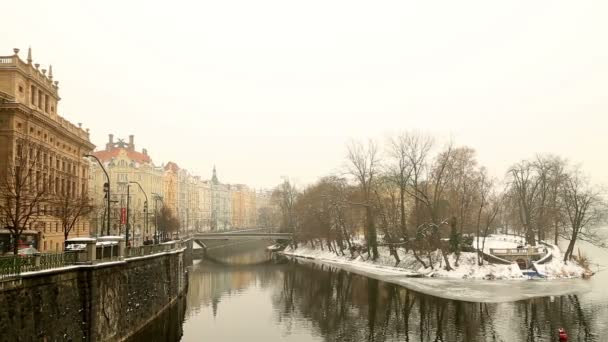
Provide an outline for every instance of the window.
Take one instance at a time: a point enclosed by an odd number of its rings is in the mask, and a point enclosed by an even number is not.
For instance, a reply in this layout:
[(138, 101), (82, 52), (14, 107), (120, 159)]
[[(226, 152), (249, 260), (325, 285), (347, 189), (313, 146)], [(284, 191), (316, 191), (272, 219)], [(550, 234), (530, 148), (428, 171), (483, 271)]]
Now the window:
[(46, 252), (47, 248), (47, 241), (44, 241), (44, 245), (43, 250), (45, 250)]
[(36, 90), (34, 86), (32, 85), (30, 89), (30, 100), (31, 104), (35, 105), (36, 102), (35, 99)]
[(43, 99), (44, 99), (42, 91), (39, 90), (38, 93), (38, 108), (42, 109), (43, 107)]
[(24, 92), (24, 89), (22, 85), (19, 85), (18, 89), (19, 87), (19, 92), (22, 93)]
[(49, 96), (47, 95), (45, 95), (44, 107), (44, 111), (48, 113), (49, 109)]

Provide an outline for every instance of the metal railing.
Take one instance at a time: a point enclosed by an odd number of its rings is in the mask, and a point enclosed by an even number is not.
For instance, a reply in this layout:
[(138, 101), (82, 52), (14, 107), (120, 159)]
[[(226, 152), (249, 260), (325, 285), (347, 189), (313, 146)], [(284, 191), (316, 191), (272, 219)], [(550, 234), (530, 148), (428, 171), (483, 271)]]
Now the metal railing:
[(492, 248), (490, 249), (490, 253), (496, 255), (531, 255), (544, 254), (545, 247), (535, 247), (533, 248)]
[(131, 247), (127, 248), (125, 253), (127, 258), (143, 256), (166, 252), (180, 249), (186, 246), (184, 241), (176, 241), (171, 243), (166, 243), (155, 245), (146, 245), (135, 247)]
[(24, 272), (31, 272), (63, 267), (75, 264), (77, 260), (77, 254), (69, 252), (64, 253), (47, 253), (24, 256), (6, 256), (0, 257), (0, 279), (5, 279), (21, 275)]
[(107, 250), (112, 252), (106, 254), (98, 255), (94, 261), (86, 260), (86, 251), (68, 251), (61, 253), (43, 253), (32, 255), (22, 256), (18, 255), (4, 256), (0, 256), (0, 281), (6, 279), (15, 278), (20, 276), (25, 272), (29, 272), (38, 271), (94, 262), (99, 263), (121, 260), (127, 258), (150, 255), (178, 250), (186, 247), (186, 242), (182, 241), (174, 241), (176, 242), (153, 245), (148, 245), (136, 247), (125, 248), (125, 256), (123, 257), (116, 253), (114, 253), (114, 249), (104, 248), (104, 252)]

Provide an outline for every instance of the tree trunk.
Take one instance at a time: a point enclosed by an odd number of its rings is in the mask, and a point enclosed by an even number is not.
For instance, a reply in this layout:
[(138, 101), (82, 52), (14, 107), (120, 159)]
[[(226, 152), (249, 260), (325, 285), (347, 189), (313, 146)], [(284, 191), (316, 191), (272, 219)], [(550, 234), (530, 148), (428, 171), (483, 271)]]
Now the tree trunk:
[(378, 258), (377, 237), (376, 231), (373, 218), (372, 208), (368, 205), (366, 208), (366, 213), (367, 227), (369, 239), (368, 244), (368, 248), (371, 247), (372, 260), (376, 260)]
[(21, 234), (19, 233), (17, 233), (13, 235), (14, 239), (13, 248), (13, 253), (14, 255), (18, 255), (19, 243), (20, 238)]
[(573, 253), (574, 248), (577, 238), (578, 232), (578, 228), (574, 228), (573, 226), (573, 231), (571, 239), (567, 248), (566, 252), (564, 256), (564, 262), (567, 262), (571, 257)]
[[(405, 214), (405, 192), (403, 186), (401, 186), (400, 189), (400, 220), (400, 225), (402, 236), (405, 240), (407, 243), (408, 238), (408, 237)], [(407, 246), (407, 244), (405, 246), (406, 252), (408, 251)]]
[(391, 244), (389, 244), (389, 250), (390, 254), (394, 257), (396, 262), (395, 265), (396, 267), (400, 262), (400, 258), (399, 258), (397, 249)]
[(69, 231), (64, 229), (64, 249), (65, 251), (65, 247), (67, 244), (68, 237), (69, 235)]
[(441, 247), (440, 249), (441, 253), (446, 264), (445, 270), (449, 271), (453, 270), (451, 266), (447, 257), (447, 255), (443, 249)]
[(427, 264), (418, 256), (415, 249), (413, 248), (411, 249), (416, 260), (422, 264), (422, 265), (425, 269), (428, 268)]

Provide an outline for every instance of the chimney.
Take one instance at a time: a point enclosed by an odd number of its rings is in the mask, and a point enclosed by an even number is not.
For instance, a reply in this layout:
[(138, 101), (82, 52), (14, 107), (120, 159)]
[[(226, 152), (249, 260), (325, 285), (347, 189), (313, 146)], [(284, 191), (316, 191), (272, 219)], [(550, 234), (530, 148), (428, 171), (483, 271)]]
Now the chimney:
[(130, 151), (134, 151), (135, 150), (134, 139), (134, 135), (129, 135), (129, 144), (128, 148)]
[(146, 148), (143, 148), (142, 151), (143, 154), (147, 156), (148, 155), (147, 150)]
[(109, 141), (107, 145), (106, 146), (106, 150), (108, 150), (108, 151), (112, 149), (114, 144), (113, 137), (114, 139), (114, 135), (113, 134), (109, 134)]

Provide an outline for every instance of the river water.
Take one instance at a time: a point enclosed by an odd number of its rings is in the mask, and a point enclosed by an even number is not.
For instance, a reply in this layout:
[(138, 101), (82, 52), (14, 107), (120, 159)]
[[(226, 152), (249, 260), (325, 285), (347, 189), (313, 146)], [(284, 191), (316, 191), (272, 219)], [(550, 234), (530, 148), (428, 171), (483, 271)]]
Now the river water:
[[(336, 341), (558, 341), (557, 329), (564, 326), (570, 336), (569, 341), (608, 341), (608, 271), (599, 272), (581, 288), (581, 280), (562, 283), (566, 294), (570, 285), (575, 293), (556, 296), (543, 296), (542, 292), (535, 294), (536, 298), (495, 303), (487, 298), (480, 298), (481, 302), (454, 300), (452, 292), (459, 291), (461, 285), (454, 286), (448, 282), (437, 284), (436, 293), (444, 292), (447, 296), (434, 296), (417, 292), (397, 284), (314, 263), (274, 258), (263, 249), (263, 244), (250, 242), (210, 251), (211, 260), (196, 262), (189, 272), (189, 288), (186, 298), (135, 337), (134, 341)], [(608, 266), (608, 252), (595, 247), (581, 245), (594, 262)]]

